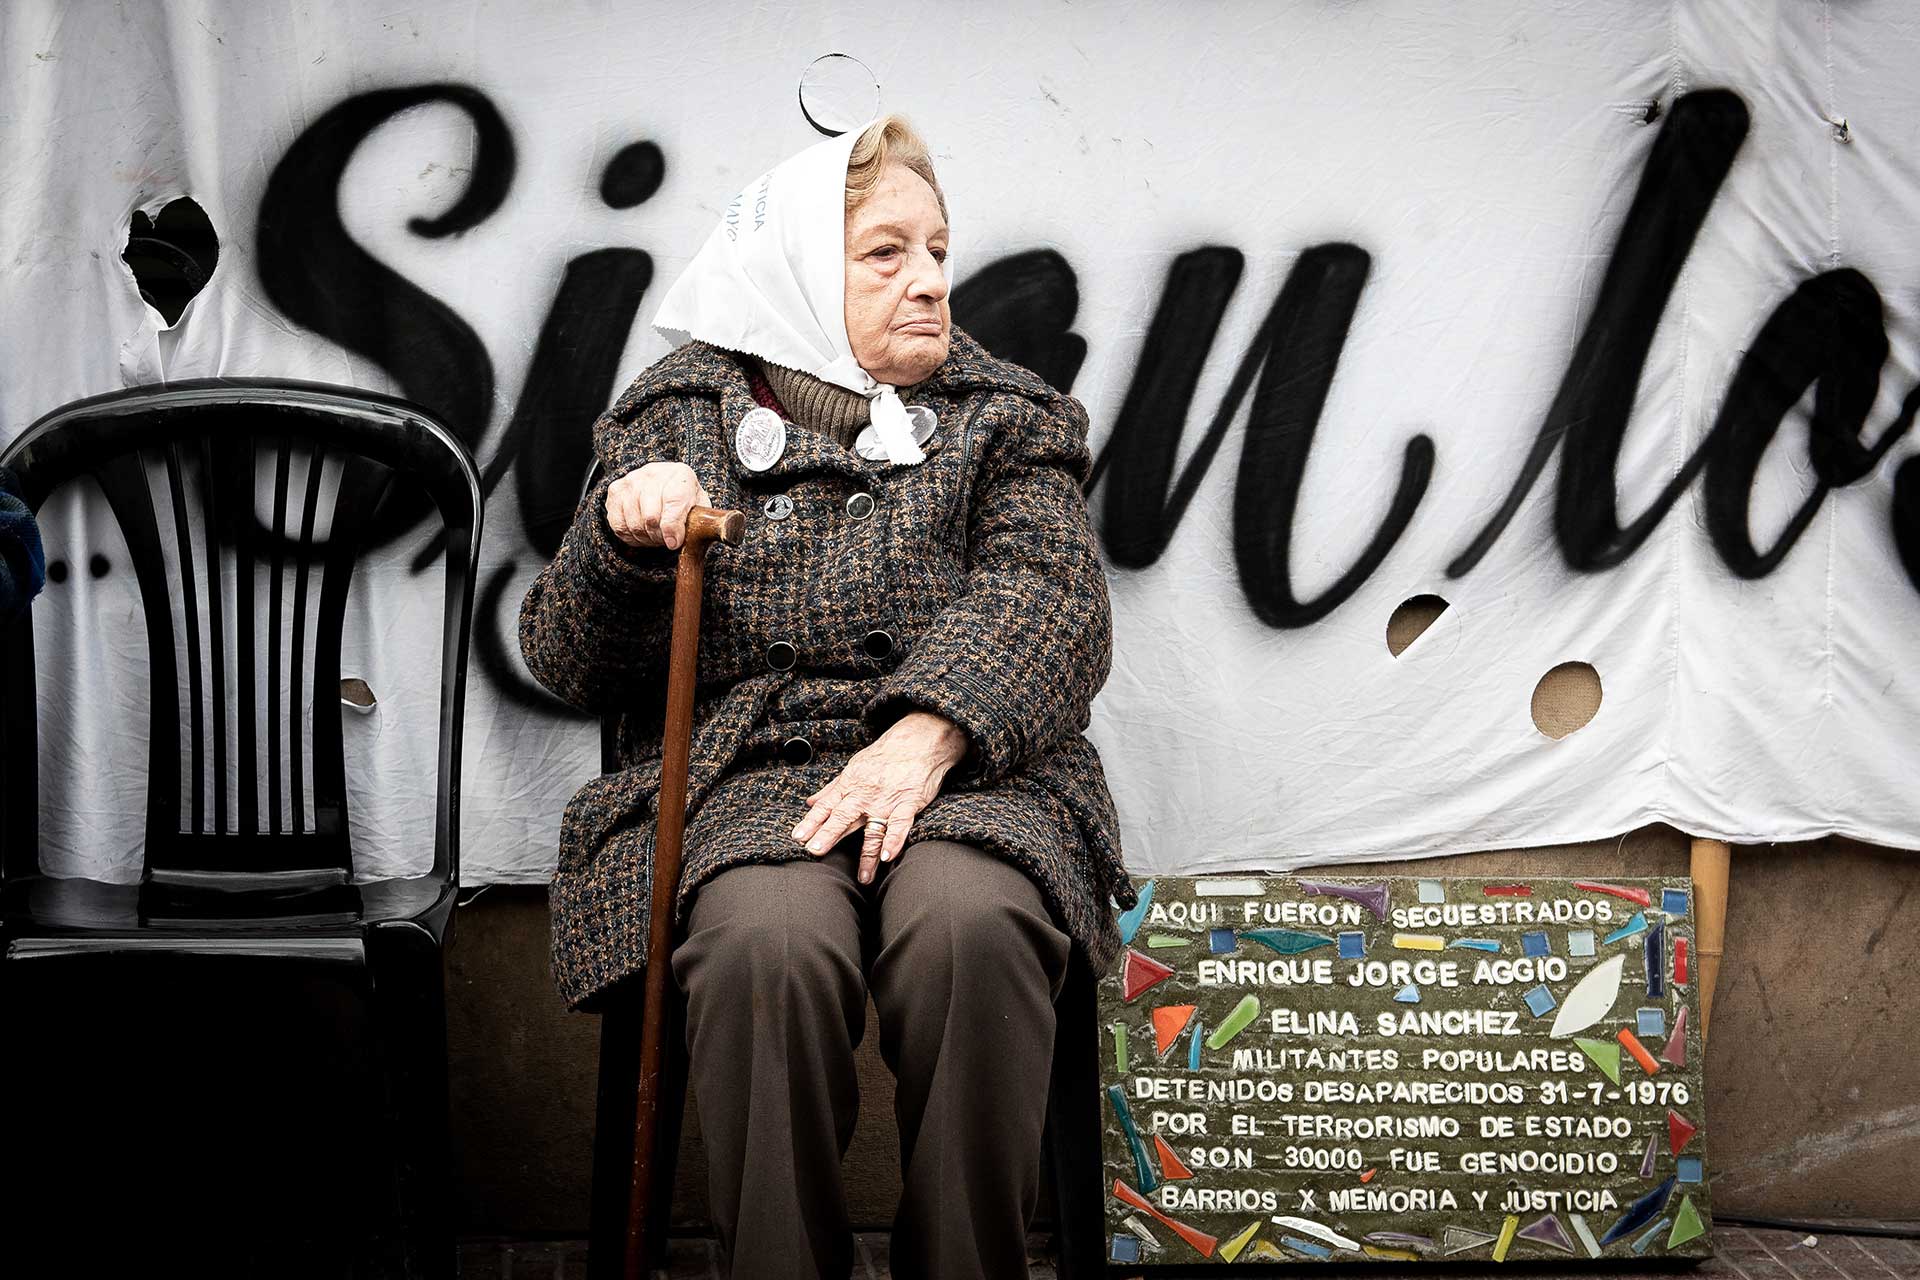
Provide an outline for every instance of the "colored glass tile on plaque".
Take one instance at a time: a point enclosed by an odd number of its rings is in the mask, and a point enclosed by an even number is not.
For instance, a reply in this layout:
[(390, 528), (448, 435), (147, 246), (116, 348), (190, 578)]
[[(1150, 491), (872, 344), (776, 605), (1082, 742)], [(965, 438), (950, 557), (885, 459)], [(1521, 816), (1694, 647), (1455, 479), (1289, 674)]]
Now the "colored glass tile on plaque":
[(1359, 931), (1345, 931), (1337, 935), (1339, 957), (1346, 959), (1364, 958), (1366, 954), (1366, 935)]
[(1547, 934), (1543, 931), (1530, 931), (1522, 934), (1521, 938), (1523, 955), (1529, 957), (1544, 957), (1551, 954), (1551, 945)]
[(1706, 1229), (1690, 1196), (1684, 1196), (1665, 1246), (1670, 1250), (1703, 1235)]
[(1318, 896), (1329, 896), (1343, 898), (1365, 907), (1378, 919), (1385, 920), (1389, 888), (1384, 882), (1357, 886), (1316, 881), (1300, 880), (1295, 883), (1302, 892)]
[(1645, 932), (1649, 926), (1644, 912), (1636, 912), (1626, 923), (1603, 938), (1603, 943), (1608, 945)]
[(1637, 887), (1625, 887), (1609, 883), (1588, 881), (1574, 881), (1574, 888), (1589, 892), (1609, 895), (1633, 902), (1641, 906), (1651, 906), (1651, 895), (1646, 889)]
[(1631, 1247), (1633, 1253), (1637, 1255), (1644, 1255), (1653, 1242), (1663, 1230), (1667, 1229), (1673, 1219), (1666, 1217), (1662, 1217), (1640, 1236), (1633, 1241)]
[(1698, 1126), (1670, 1109), (1667, 1116), (1671, 1155), (1679, 1155), (1698, 1130)]
[(1445, 1229), (1442, 1237), (1440, 1250), (1443, 1257), (1469, 1251), (1494, 1242), (1497, 1238), (1497, 1234), (1450, 1226)]
[(1661, 1210), (1674, 1190), (1677, 1179), (1670, 1177), (1656, 1188), (1632, 1202), (1601, 1238), (1600, 1243), (1603, 1247), (1636, 1232), (1652, 1220)]
[(1519, 1218), (1515, 1215), (1506, 1215), (1492, 1252), (1492, 1258), (1497, 1262), (1504, 1262), (1518, 1228)]
[(1130, 948), (1125, 954), (1123, 966), (1123, 999), (1130, 1001), (1173, 974), (1173, 968)]
[(1329, 935), (1286, 929), (1255, 929), (1243, 931), (1241, 937), (1260, 944), (1278, 954), (1287, 956), (1304, 953), (1323, 947), (1335, 945), (1335, 939)]
[(1331, 1258), (1332, 1250), (1324, 1245), (1288, 1235), (1282, 1237), (1282, 1244), (1303, 1255), (1318, 1260), (1326, 1260)]
[(1568, 955), (1575, 957), (1592, 957), (1595, 953), (1595, 935), (1592, 929), (1575, 929), (1568, 932)]
[(1241, 999), (1225, 1020), (1216, 1027), (1206, 1042), (1208, 1048), (1219, 1049), (1228, 1044), (1258, 1016), (1260, 1005), (1258, 998), (1249, 993)]
[(1549, 1213), (1518, 1231), (1516, 1238), (1530, 1241), (1571, 1255), (1576, 1248), (1556, 1215)]
[(1136, 1180), (1145, 1191), (1152, 1191), (1158, 1184), (1158, 1180), (1147, 1158), (1147, 1152), (1136, 1127), (1123, 1087), (1113, 1084), (1106, 1089), (1108, 1100), (1121, 1127), (1132, 1156)]
[(1617, 1034), (1617, 1038), (1620, 1043), (1648, 1075), (1659, 1074), (1660, 1066), (1630, 1028), (1623, 1027)]
[(1190, 1004), (1156, 1007), (1151, 1014), (1155, 1035), (1155, 1048), (1156, 1056), (1163, 1058), (1192, 1020), (1198, 1006)]
[(1620, 1084), (1620, 1047), (1617, 1043), (1575, 1037), (1574, 1042), (1615, 1085)]
[(1689, 893), (1686, 889), (1666, 888), (1662, 890), (1662, 912), (1670, 916), (1683, 917), (1689, 914)]
[(1262, 1224), (1257, 1219), (1220, 1247), (1219, 1252), (1221, 1257), (1230, 1263), (1236, 1261), (1240, 1254), (1252, 1240)]
[(1137, 898), (1135, 906), (1121, 913), (1118, 918), (1118, 927), (1123, 944), (1131, 944), (1135, 935), (1146, 918), (1152, 903), (1156, 881), (1148, 880), (1137, 892)]
[(1191, 1180), (1194, 1176), (1190, 1168), (1181, 1160), (1162, 1136), (1156, 1133), (1153, 1137), (1155, 1153), (1158, 1158), (1162, 1177), (1167, 1181)]

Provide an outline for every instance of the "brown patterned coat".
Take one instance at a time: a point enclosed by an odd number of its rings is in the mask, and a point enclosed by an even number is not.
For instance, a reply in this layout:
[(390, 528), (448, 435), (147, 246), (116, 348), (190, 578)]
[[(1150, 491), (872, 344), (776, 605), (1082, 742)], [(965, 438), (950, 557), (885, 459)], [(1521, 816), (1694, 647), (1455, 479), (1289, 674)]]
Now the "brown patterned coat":
[[(1091, 467), (1082, 405), (955, 330), (948, 360), (903, 398), (935, 410), (938, 425), (919, 466), (866, 460), (813, 430), (790, 426), (785, 454), (766, 472), (749, 472), (733, 453), (732, 429), (754, 404), (745, 367), (731, 354), (699, 342), (680, 347), (642, 373), (594, 427), (595, 448), (609, 478), (662, 458), (689, 463), (717, 506), (749, 514), (744, 543), (710, 547), (703, 609), (680, 911), (698, 884), (732, 865), (809, 857), (790, 833), (812, 794), (901, 714), (918, 707), (944, 714), (968, 734), (968, 753), (916, 821), (911, 838), (970, 842), (1014, 863), (1041, 887), (1062, 924), (1100, 970), (1120, 949), (1108, 895), (1131, 905), (1115, 810), (1095, 748), (1081, 735), (1111, 662), (1111, 607), (1081, 488)], [(535, 580), (520, 610), (520, 646), (531, 674), (568, 703), (596, 713), (621, 712), (621, 769), (586, 782), (566, 807), (552, 892), (554, 976), (574, 1007), (643, 965), (675, 552), (622, 545), (605, 524), (605, 479), (586, 495), (555, 559)], [(783, 640), (798, 652), (790, 670), (771, 670), (767, 649)], [(788, 764), (781, 745), (797, 735), (812, 743), (812, 760)], [(892, 636), (892, 652), (874, 658), (862, 642), (875, 629)], [(779, 493), (793, 500), (791, 515), (771, 519), (762, 504)], [(856, 518), (846, 500), (862, 491), (875, 499), (871, 514)]]

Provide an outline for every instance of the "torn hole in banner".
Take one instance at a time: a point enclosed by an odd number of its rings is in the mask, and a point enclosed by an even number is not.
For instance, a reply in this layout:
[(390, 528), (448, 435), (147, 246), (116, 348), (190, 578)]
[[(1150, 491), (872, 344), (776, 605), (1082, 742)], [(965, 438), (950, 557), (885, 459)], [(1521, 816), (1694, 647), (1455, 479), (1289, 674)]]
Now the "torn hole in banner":
[(1596, 669), (1585, 661), (1570, 661), (1555, 666), (1542, 676), (1533, 691), (1531, 709), (1533, 721), (1541, 733), (1556, 740), (1566, 737), (1591, 722), (1599, 710), (1602, 699), (1602, 685)]
[(1448, 601), (1437, 595), (1424, 593), (1409, 598), (1396, 607), (1389, 619), (1386, 632), (1386, 644), (1391, 655), (1397, 657), (1417, 639), (1450, 607)]
[(219, 239), (204, 209), (190, 197), (183, 195), (168, 199), (151, 216), (146, 208), (135, 209), (129, 218), (127, 240), (121, 254), (145, 303), (159, 313), (168, 329), (179, 323), (189, 304), (209, 282), (219, 258)]

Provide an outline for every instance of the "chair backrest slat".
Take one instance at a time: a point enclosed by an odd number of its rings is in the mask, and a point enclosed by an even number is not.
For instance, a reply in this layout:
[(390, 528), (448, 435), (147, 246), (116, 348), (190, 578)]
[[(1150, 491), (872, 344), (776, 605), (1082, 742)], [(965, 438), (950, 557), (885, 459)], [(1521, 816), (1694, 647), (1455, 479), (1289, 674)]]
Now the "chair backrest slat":
[[(316, 688), (339, 689), (342, 621), (355, 564), (358, 535), (384, 495), (393, 473), (357, 456), (346, 460), (332, 507), (315, 625), (316, 639), (313, 680)], [(345, 823), (345, 782), (340, 719), (338, 714), (315, 717), (313, 740), (313, 791), (316, 829), (324, 832), (337, 829)]]
[(214, 804), (214, 834), (227, 832), (227, 726), (228, 710), (225, 651), (225, 629), (223, 577), (224, 567), (219, 542), (219, 508), (211, 437), (200, 438), (201, 490), (203, 509), (202, 535), (207, 579), (209, 657), (212, 701), (211, 705), (213, 760), (211, 782)]
[(195, 559), (178, 441), (170, 441), (164, 450), (175, 532), (188, 667), (189, 691), (191, 793), (191, 829), (196, 832), (205, 830), (205, 745), (206, 731), (203, 697), (198, 593), (195, 578)]
[[(327, 455), (324, 445), (315, 445), (309, 459), (296, 562), (291, 630), (296, 639), (291, 652), (289, 687), (295, 690), (303, 688), (302, 677), (309, 569), (322, 475)], [(303, 700), (294, 697), (289, 706), (289, 769), (290, 789), (295, 799), (292, 805), (292, 823), (294, 834), (306, 833), (305, 800), (307, 794), (303, 769), (303, 745), (307, 738), (302, 710)]]
[[(276, 441), (268, 615), (268, 746), (267, 755), (270, 833), (277, 835), (283, 831), (282, 811), (281, 684), (283, 547), (290, 460), (288, 441), (283, 437)], [(300, 703), (297, 680), (291, 686), (296, 695), (287, 700), (290, 705)], [(295, 652), (301, 647), (302, 637), (296, 629), (293, 638)], [(298, 734), (290, 729), (289, 744), (297, 740)]]
[(235, 590), (233, 650), (237, 668), (237, 703), (235, 767), (237, 831), (256, 834), (260, 829), (256, 667), (254, 546), (256, 529), (257, 455), (252, 436), (222, 438), (216, 445), (217, 462), (223, 469), (215, 483), (225, 496), (222, 544), (233, 547)]
[(150, 752), (147, 836), (150, 845), (178, 829), (180, 802), (176, 647), (172, 623), (169, 576), (162, 553), (159, 527), (145, 470), (134, 453), (107, 459), (93, 472), (124, 534), (138, 584), (149, 638), (149, 741), (155, 748)]

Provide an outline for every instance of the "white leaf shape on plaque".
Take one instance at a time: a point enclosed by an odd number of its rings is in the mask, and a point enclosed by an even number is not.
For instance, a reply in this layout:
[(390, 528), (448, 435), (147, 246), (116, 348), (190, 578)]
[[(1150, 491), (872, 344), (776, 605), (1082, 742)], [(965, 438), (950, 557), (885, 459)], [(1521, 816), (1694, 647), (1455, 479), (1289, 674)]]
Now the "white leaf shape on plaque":
[(1625, 955), (1616, 955), (1592, 970), (1567, 995), (1561, 1006), (1550, 1033), (1553, 1038), (1567, 1037), (1587, 1029), (1607, 1016), (1618, 998)]

